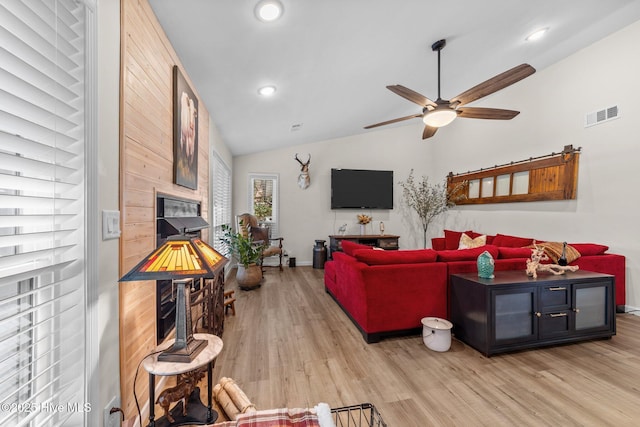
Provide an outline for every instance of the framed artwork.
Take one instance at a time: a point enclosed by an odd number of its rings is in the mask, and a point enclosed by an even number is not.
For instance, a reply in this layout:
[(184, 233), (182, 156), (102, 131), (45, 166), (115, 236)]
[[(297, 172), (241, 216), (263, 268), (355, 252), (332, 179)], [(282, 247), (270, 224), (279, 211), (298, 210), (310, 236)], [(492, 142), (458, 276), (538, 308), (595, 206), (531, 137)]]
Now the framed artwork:
[(195, 190), (197, 189), (198, 161), (198, 100), (182, 74), (178, 66), (173, 66), (173, 122), (174, 144), (174, 183)]

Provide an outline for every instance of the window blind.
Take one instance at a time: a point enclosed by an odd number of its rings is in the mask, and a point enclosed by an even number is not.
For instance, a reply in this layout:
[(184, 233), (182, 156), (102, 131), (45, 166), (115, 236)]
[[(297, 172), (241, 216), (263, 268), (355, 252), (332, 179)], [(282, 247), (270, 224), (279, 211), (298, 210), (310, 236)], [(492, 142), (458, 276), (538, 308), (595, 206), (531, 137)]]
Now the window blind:
[(231, 203), (231, 173), (230, 169), (220, 157), (215, 152), (212, 158), (212, 168), (213, 174), (212, 187), (213, 213), (212, 217), (213, 239), (212, 246), (221, 253), (226, 256), (230, 256), (229, 246), (220, 240), (223, 236), (222, 225), (232, 226)]
[(85, 182), (85, 4), (72, 0), (14, 0), (0, 4), (0, 406), (0, 425), (25, 426), (83, 425), (84, 415), (90, 409), (86, 403), (85, 348)]

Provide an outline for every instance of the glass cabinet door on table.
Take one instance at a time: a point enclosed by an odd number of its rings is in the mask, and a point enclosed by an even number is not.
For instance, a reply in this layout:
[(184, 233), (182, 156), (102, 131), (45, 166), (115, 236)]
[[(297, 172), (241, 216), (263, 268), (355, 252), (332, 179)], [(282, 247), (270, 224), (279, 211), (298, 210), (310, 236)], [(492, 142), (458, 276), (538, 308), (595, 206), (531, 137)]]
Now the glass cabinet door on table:
[(538, 329), (538, 324), (535, 315), (537, 311), (537, 288), (533, 287), (522, 287), (524, 288), (513, 289), (493, 290), (491, 293), (491, 300), (494, 306), (492, 311), (494, 318), (492, 322), (494, 326), (493, 336), (494, 344), (500, 345), (537, 339)]
[(610, 306), (609, 302), (612, 297), (610, 294), (612, 287), (607, 285), (607, 283), (591, 283), (587, 284), (574, 284), (574, 297), (575, 329), (577, 331), (590, 330), (607, 330), (610, 326), (611, 313), (608, 312)]

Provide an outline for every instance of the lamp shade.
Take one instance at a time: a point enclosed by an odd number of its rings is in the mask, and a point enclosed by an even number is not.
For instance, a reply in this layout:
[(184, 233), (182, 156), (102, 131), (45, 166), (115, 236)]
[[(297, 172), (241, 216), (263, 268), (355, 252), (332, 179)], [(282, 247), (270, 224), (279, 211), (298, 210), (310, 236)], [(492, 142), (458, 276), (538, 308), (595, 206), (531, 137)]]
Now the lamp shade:
[(428, 126), (436, 128), (445, 126), (451, 123), (457, 116), (457, 111), (447, 107), (443, 107), (439, 106), (434, 109), (428, 112), (423, 116), (423, 122)]
[(216, 272), (227, 263), (228, 259), (197, 237), (189, 237), (182, 235), (175, 235), (168, 238), (165, 243), (153, 251), (122, 277), (119, 281), (166, 280), (188, 278), (209, 278), (214, 277)]
[(197, 340), (193, 339), (189, 288), (185, 286), (186, 280), (175, 280), (184, 279), (213, 278), (229, 260), (197, 237), (189, 237), (182, 235), (175, 235), (168, 238), (163, 245), (153, 251), (141, 261), (130, 271), (122, 277), (119, 281), (173, 280), (176, 285), (176, 331), (174, 345), (158, 355), (158, 361), (186, 363), (191, 363), (195, 358), (207, 345), (206, 340)]

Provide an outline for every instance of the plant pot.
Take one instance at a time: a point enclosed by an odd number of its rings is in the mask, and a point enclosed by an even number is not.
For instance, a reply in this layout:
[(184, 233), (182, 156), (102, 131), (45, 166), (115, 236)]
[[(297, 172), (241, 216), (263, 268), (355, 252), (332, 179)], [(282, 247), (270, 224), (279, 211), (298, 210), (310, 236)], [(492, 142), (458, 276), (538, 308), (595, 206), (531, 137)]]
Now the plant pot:
[(260, 283), (262, 279), (262, 272), (261, 267), (254, 263), (249, 265), (246, 267), (240, 263), (237, 268), (236, 280), (241, 290), (249, 290), (254, 289), (260, 287)]

